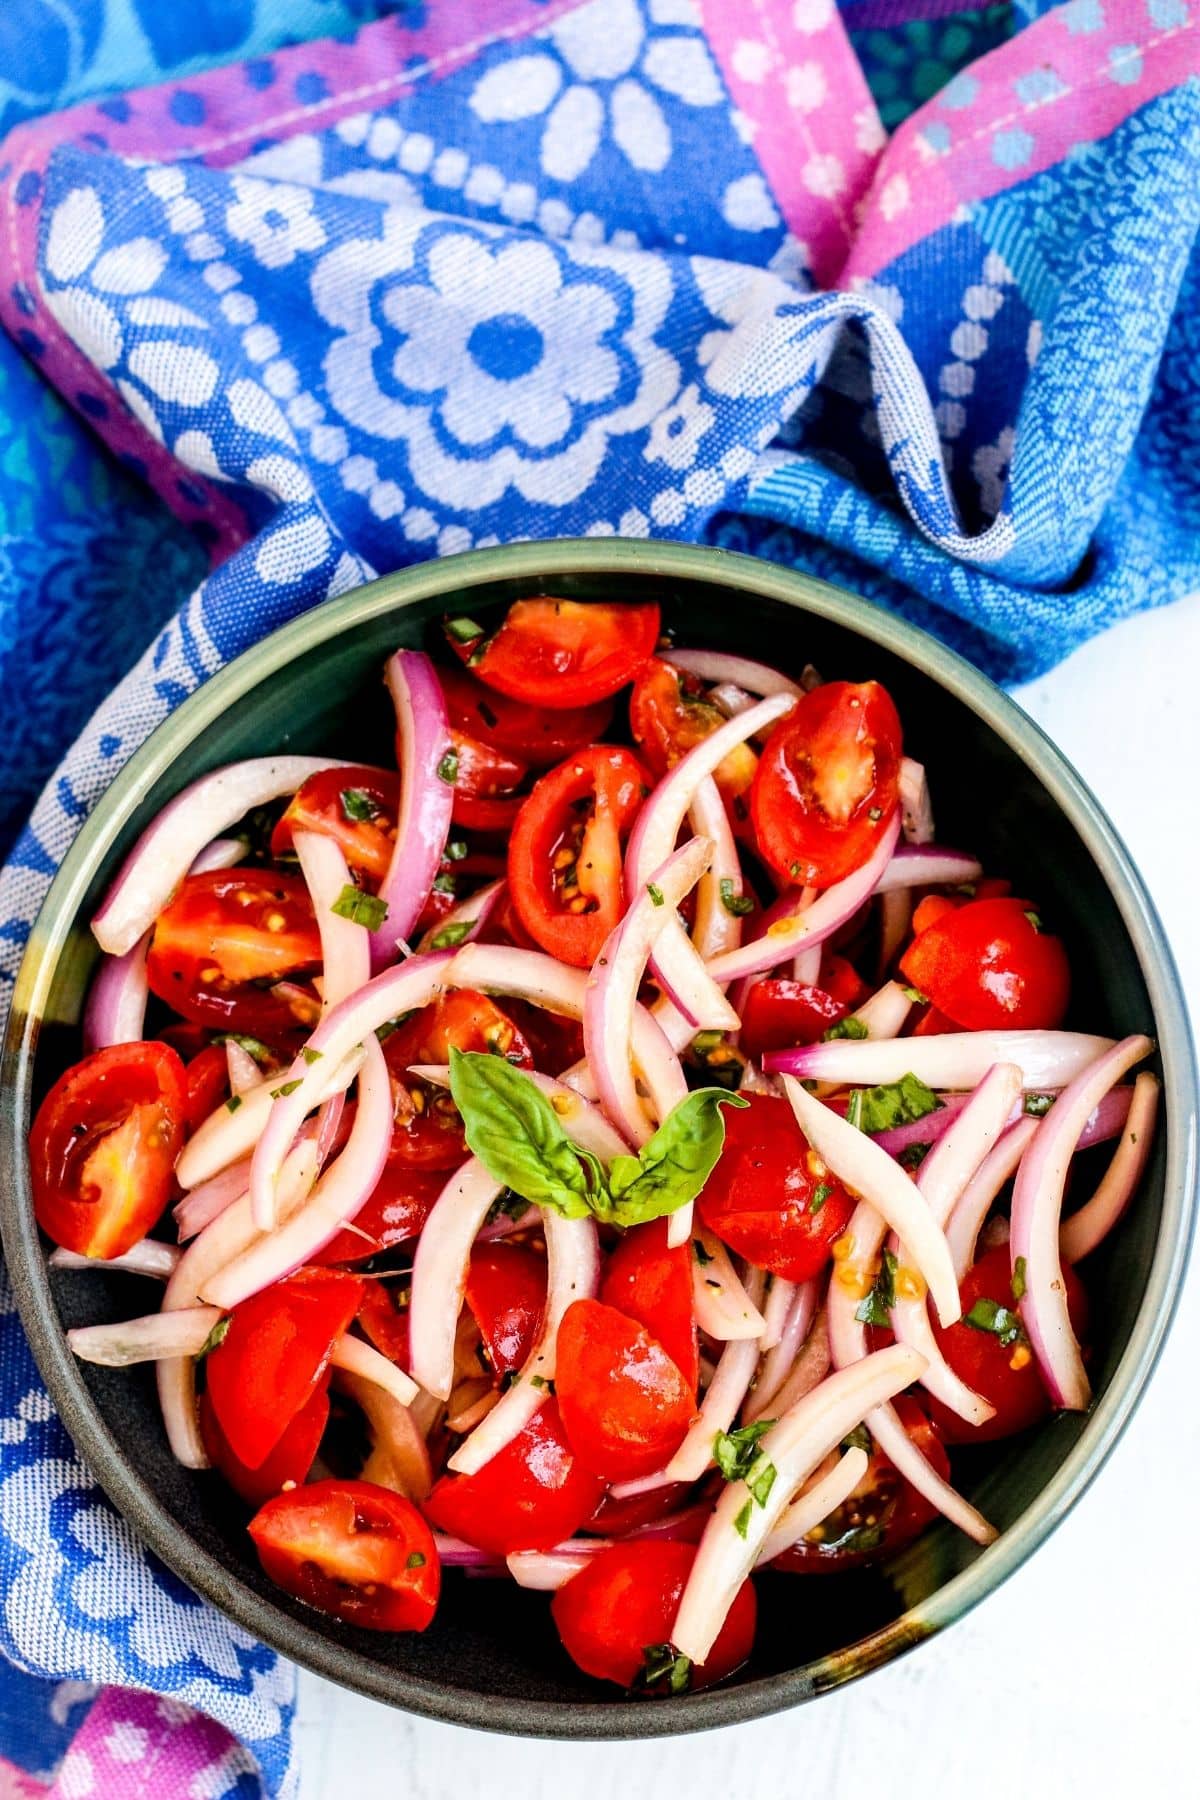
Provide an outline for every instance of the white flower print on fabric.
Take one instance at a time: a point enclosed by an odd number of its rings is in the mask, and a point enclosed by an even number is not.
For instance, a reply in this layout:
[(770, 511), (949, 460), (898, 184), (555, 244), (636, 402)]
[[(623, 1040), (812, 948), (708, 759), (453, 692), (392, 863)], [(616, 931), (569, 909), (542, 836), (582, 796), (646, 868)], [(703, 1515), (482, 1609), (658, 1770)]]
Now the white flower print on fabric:
[(300, 253), (321, 250), (326, 242), (325, 229), (314, 211), (313, 194), (307, 188), (238, 175), (233, 178), (235, 200), (226, 210), (226, 227), (232, 238), (249, 245), (260, 264), (273, 271), (290, 265)]
[[(512, 123), (537, 117), (544, 119), (540, 150), (541, 169), (551, 179), (571, 183), (588, 169), (608, 130), (616, 147), (635, 170), (660, 174), (672, 156), (672, 136), (659, 96), (669, 96), (695, 108), (715, 106), (724, 97), (721, 82), (702, 35), (649, 38), (637, 0), (593, 0), (549, 27), (542, 40), (548, 48), (527, 51), (492, 67), (483, 75), (470, 96), (472, 109), (484, 123)], [(690, 10), (671, 22), (697, 23)]]
[(324, 360), (330, 402), (349, 424), (384, 440), (405, 440), (412, 478), (433, 501), (470, 511), (492, 504), (511, 488), (532, 502), (561, 506), (577, 498), (596, 474), (610, 437), (641, 429), (675, 397), (680, 376), (676, 360), (653, 341), (672, 296), (666, 265), (615, 251), (577, 248), (571, 259), (544, 242), (498, 236), (447, 222), (430, 226), (414, 215), (390, 214), (379, 242), (352, 241), (325, 255), (313, 274), (312, 291), (317, 310), (339, 331)]
[(690, 383), (682, 392), (675, 404), (659, 414), (653, 422), (644, 454), (647, 460), (661, 462), (676, 470), (690, 468), (695, 461), (701, 441), (712, 425), (715, 416), (712, 408), (701, 400), (696, 383)]

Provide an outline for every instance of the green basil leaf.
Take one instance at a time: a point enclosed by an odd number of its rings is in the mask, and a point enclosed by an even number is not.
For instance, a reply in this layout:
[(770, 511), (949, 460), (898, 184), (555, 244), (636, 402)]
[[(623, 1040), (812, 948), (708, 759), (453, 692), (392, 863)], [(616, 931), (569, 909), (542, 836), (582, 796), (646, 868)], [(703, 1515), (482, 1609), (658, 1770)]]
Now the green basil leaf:
[(552, 1206), (568, 1218), (586, 1217), (593, 1211), (588, 1192), (595, 1178), (594, 1170), (587, 1170), (567, 1136), (552, 1106), (529, 1077), (499, 1056), (450, 1048), (450, 1082), (452, 1096), (463, 1118), (467, 1144), (497, 1181), (534, 1204)]
[(940, 1108), (942, 1103), (930, 1088), (911, 1072), (906, 1074), (897, 1082), (866, 1089), (857, 1089), (851, 1094), (846, 1116), (850, 1123), (867, 1134), (876, 1134), (903, 1124), (913, 1122)]
[(776, 1421), (772, 1419), (766, 1419), (716, 1434), (713, 1441), (713, 1459), (726, 1481), (743, 1480), (758, 1458), (758, 1441)]
[(858, 1322), (885, 1327), (890, 1324), (890, 1312), (896, 1301), (895, 1286), (895, 1276), (898, 1266), (898, 1260), (894, 1253), (885, 1248), (874, 1285), (856, 1309), (855, 1318)]
[(869, 1038), (869, 1030), (865, 1022), (853, 1015), (848, 1015), (825, 1030), (822, 1037), (823, 1043), (843, 1039), (861, 1040)]
[(351, 884), (346, 884), (330, 910), (337, 915), (373, 931), (378, 930), (387, 918), (387, 902), (377, 896), (369, 894)]
[(360, 789), (348, 788), (340, 793), (340, 802), (344, 817), (350, 822), (365, 822), (373, 820), (379, 812), (377, 805), (367, 793)]
[(980, 1297), (963, 1317), (962, 1323), (974, 1329), (995, 1335), (1002, 1346), (1006, 1347), (1020, 1342), (1026, 1338), (1021, 1320), (1017, 1314), (1000, 1303), (985, 1297)]
[(1018, 1256), (1013, 1265), (1010, 1285), (1013, 1298), (1018, 1302), (1025, 1296), (1027, 1285), (1027, 1265), (1025, 1256)]
[(749, 1103), (723, 1089), (714, 1087), (694, 1090), (677, 1105), (635, 1157), (619, 1156), (610, 1165), (608, 1183), (614, 1204), (614, 1221), (626, 1227), (664, 1216), (694, 1199), (703, 1187), (723, 1148), (725, 1131), (721, 1110), (722, 1105), (744, 1106)]

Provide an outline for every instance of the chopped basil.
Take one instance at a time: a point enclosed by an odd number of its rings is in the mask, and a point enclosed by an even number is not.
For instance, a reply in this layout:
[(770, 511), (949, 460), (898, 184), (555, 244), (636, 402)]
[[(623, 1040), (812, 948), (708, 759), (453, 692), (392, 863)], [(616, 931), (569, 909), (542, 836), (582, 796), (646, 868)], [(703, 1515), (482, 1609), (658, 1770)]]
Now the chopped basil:
[(446, 871), (436, 875), (432, 884), (433, 891), (451, 895), (456, 893), (456, 879), (453, 873)]
[(854, 1448), (858, 1448), (868, 1455), (872, 1454), (872, 1441), (869, 1433), (865, 1425), (859, 1424), (841, 1440), (840, 1448), (844, 1451)]
[(652, 902), (655, 907), (661, 907), (666, 903), (661, 888), (651, 882), (647, 886), (647, 892)]
[(274, 1060), (274, 1054), (268, 1046), (252, 1036), (236, 1033), (220, 1033), (212, 1040), (216, 1044), (235, 1043), (254, 1059), (261, 1067), (269, 1067)]
[(446, 618), (444, 624), (447, 634), (457, 642), (468, 643), (483, 635), (483, 627), (469, 617)]
[(230, 1328), (232, 1321), (232, 1315), (226, 1315), (216, 1322), (197, 1354), (197, 1361), (205, 1358), (223, 1342)]
[(846, 1115), (848, 1122), (867, 1134), (873, 1134), (918, 1120), (941, 1107), (942, 1103), (931, 1089), (910, 1072), (895, 1083), (855, 1090), (851, 1093)]
[(753, 1502), (748, 1499), (733, 1520), (733, 1525), (735, 1530), (741, 1538), (746, 1539), (750, 1522), (753, 1512)]
[(301, 1078), (295, 1078), (270, 1091), (270, 1098), (275, 1099), (287, 1097), (296, 1091), (301, 1085)]
[(720, 1047), (724, 1042), (724, 1034), (718, 1030), (706, 1030), (697, 1034), (692, 1041), (690, 1049), (702, 1058), (712, 1051)]
[(379, 810), (370, 796), (361, 789), (350, 788), (342, 791), (339, 797), (344, 817), (351, 822), (365, 822), (375, 818)]
[(828, 1042), (843, 1039), (863, 1040), (869, 1038), (869, 1029), (865, 1022), (853, 1015), (848, 1015), (828, 1028), (823, 1034), (822, 1041)]
[(1029, 1093), (1024, 1096), (1023, 1105), (1023, 1111), (1025, 1115), (1040, 1118), (1045, 1116), (1053, 1105), (1055, 1096), (1051, 1094), (1041, 1093)]
[(798, 861), (793, 861), (789, 867), (789, 873), (794, 880), (798, 880), (802, 872), (802, 864)]
[(932, 1148), (931, 1144), (927, 1142), (917, 1142), (905, 1146), (899, 1153), (897, 1159), (903, 1168), (911, 1172), (919, 1168)]
[(532, 1386), (540, 1390), (544, 1390), (553, 1396), (554, 1390), (554, 1381), (545, 1379), (539, 1375), (534, 1375), (529, 1379)]
[(225, 1105), (228, 1112), (235, 1113), (243, 1103), (242, 1096), (238, 1094), (233, 1094), (226, 1100)]
[(727, 1481), (744, 1480), (759, 1458), (758, 1441), (774, 1423), (775, 1419), (766, 1419), (716, 1434), (713, 1441), (713, 1459)]
[(301, 1054), (305, 1062), (310, 1066), (322, 1059), (323, 1052), (312, 1048), (308, 1046), (304, 1046), (301, 1050)]
[(377, 896), (371, 895), (351, 884), (346, 884), (330, 910), (335, 914), (374, 932), (381, 927), (387, 916), (387, 903)]
[(1039, 932), (1043, 929), (1041, 917), (1035, 910), (1026, 910), (1024, 915), (1031, 925), (1035, 932)]
[(385, 1023), (378, 1027), (375, 1034), (378, 1042), (383, 1043), (413, 1016), (413, 1011), (411, 1010)]
[(1004, 1347), (1023, 1341), (1025, 1335), (1021, 1320), (1015, 1312), (999, 1303), (986, 1297), (980, 1297), (963, 1317), (963, 1323), (977, 1330), (995, 1335)]
[(764, 1508), (778, 1473), (775, 1465), (764, 1455), (759, 1454), (744, 1478), (746, 1486), (757, 1504)]
[(406, 1561), (406, 1568), (411, 1569), (425, 1567), (427, 1559), (423, 1553), (419, 1551), (413, 1551), (409, 1555)]
[(452, 747), (444, 753), (437, 767), (437, 774), (440, 780), (449, 785), (453, 785), (457, 782), (458, 766), (458, 752)]
[(700, 1240), (693, 1239), (693, 1250), (696, 1261), (702, 1266), (711, 1264), (714, 1259)]
[(469, 920), (450, 921), (441, 927), (430, 940), (430, 947), (437, 950), (458, 947), (465, 939), (476, 922)]
[(487, 1223), (491, 1223), (501, 1216), (517, 1219), (529, 1209), (529, 1203), (521, 1196), (507, 1189), (492, 1203), (487, 1215)]
[(856, 1309), (855, 1318), (858, 1322), (884, 1327), (890, 1325), (890, 1312), (896, 1301), (895, 1288), (895, 1276), (898, 1266), (898, 1260), (894, 1252), (884, 1249), (879, 1270), (872, 1288)]
[(665, 1682), (669, 1693), (676, 1694), (687, 1692), (691, 1682), (691, 1661), (687, 1656), (677, 1653), (671, 1644), (664, 1643), (644, 1647), (642, 1652), (644, 1667), (639, 1673), (635, 1685), (642, 1687), (653, 1687)]
[(464, 840), (451, 840), (446, 843), (444, 855), (449, 861), (460, 861), (465, 859), (468, 854), (468, 846)]
[(754, 910), (754, 899), (748, 895), (736, 893), (734, 879), (727, 877), (722, 877), (719, 882), (720, 898), (725, 909), (734, 916), (746, 916)]
[(914, 1005), (929, 1005), (929, 997), (913, 986), (903, 985), (901, 990), (905, 997)]
[(1025, 1257), (1019, 1255), (1015, 1260), (1013, 1267), (1010, 1284), (1013, 1299), (1019, 1302), (1025, 1295), (1027, 1286), (1026, 1277), (1027, 1266)]
[(822, 1182), (815, 1188), (809, 1203), (808, 1210), (811, 1215), (815, 1216), (820, 1212), (834, 1191), (833, 1184)]

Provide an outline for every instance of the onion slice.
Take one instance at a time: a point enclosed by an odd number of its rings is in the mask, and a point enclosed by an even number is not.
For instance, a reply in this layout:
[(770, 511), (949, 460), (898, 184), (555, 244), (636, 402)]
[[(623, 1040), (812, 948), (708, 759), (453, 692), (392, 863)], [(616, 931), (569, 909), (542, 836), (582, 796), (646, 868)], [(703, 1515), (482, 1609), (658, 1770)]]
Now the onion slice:
[(1069, 1165), (1088, 1117), (1105, 1093), (1133, 1066), (1152, 1053), (1151, 1039), (1138, 1033), (1111, 1046), (1065, 1088), (1032, 1139), (1017, 1170), (1012, 1203), (1010, 1248), (1014, 1270), (1022, 1262), (1025, 1290), (1018, 1307), (1052, 1402), (1065, 1410), (1087, 1410), (1092, 1391), (1068, 1313), (1059, 1244), (1061, 1209)]
[(959, 886), (977, 881), (983, 875), (982, 865), (965, 851), (931, 845), (900, 844), (882, 874), (874, 891), (881, 895), (901, 889), (929, 886)]
[(955, 1205), (947, 1226), (947, 1238), (960, 1284), (976, 1259), (976, 1247), (980, 1231), (994, 1202), (1007, 1181), (1012, 1178), (1030, 1140), (1040, 1126), (1040, 1121), (1032, 1117), (1024, 1117), (1009, 1126), (977, 1168)]
[[(229, 1102), (223, 1102), (200, 1125), (185, 1145), (176, 1164), (175, 1174), (180, 1186), (187, 1191), (199, 1188), (251, 1153), (261, 1137), (272, 1111), (274, 1093), (288, 1078), (279, 1073), (260, 1082), (257, 1087), (238, 1096), (239, 1104), (231, 1112)], [(323, 1101), (348, 1087), (361, 1066), (362, 1052), (356, 1045), (339, 1064), (318, 1062), (317, 1100)]]
[[(753, 1340), (756, 1351), (765, 1326), (762, 1312), (740, 1279), (725, 1245), (703, 1226), (693, 1229), (692, 1283), (694, 1308), (699, 1328), (717, 1341)], [(703, 1262), (694, 1252), (697, 1243), (705, 1253)]]
[(151, 933), (146, 932), (123, 955), (102, 957), (89, 989), (82, 1025), (84, 1050), (89, 1054), (114, 1045), (139, 1041), (143, 1038), (149, 992), (146, 968)]
[[(814, 1278), (795, 1287), (776, 1342), (765, 1354), (753, 1391), (753, 1417), (762, 1416), (791, 1373), (802, 1345), (811, 1331), (819, 1302), (819, 1283)], [(777, 1283), (777, 1287), (783, 1288), (791, 1284)]]
[(122, 1367), (141, 1362), (198, 1355), (222, 1316), (221, 1309), (210, 1306), (195, 1306), (118, 1322), (71, 1329), (66, 1334), (67, 1343), (79, 1359), (110, 1367)]
[(117, 1257), (102, 1260), (57, 1247), (51, 1252), (47, 1265), (53, 1269), (74, 1271), (117, 1270), (165, 1281), (169, 1280), (180, 1260), (181, 1252), (176, 1246), (150, 1238), (143, 1238)]
[(334, 1343), (330, 1357), (330, 1366), (377, 1386), (404, 1407), (411, 1405), (420, 1391), (416, 1382), (402, 1369), (370, 1344), (349, 1333), (343, 1333)]
[(893, 1040), (840, 1040), (765, 1054), (763, 1064), (765, 1071), (856, 1086), (893, 1083), (910, 1072), (932, 1089), (974, 1090), (995, 1063), (1016, 1063), (1021, 1069), (1026, 1090), (1066, 1085), (1113, 1046), (1113, 1039), (1087, 1034), (1059, 1031), (985, 1031)]
[(401, 649), (386, 664), (385, 679), (395, 707), (401, 783), (395, 843), (389, 867), (377, 895), (388, 908), (383, 924), (369, 935), (372, 966), (378, 970), (394, 962), (398, 941), (409, 938), (432, 887), (450, 828), (453, 799), (453, 774), (443, 773), (452, 745), (445, 701), (433, 664), (423, 652)]
[(466, 897), (427, 930), (418, 943), (418, 951), (422, 952), (461, 945), (473, 941), (481, 931), (505, 893), (507, 882), (502, 876)]
[(365, 984), (370, 977), (370, 947), (368, 937), (362, 926), (332, 910), (346, 887), (352, 884), (349, 867), (340, 846), (331, 838), (311, 831), (294, 831), (294, 849), (314, 907), (322, 951), (322, 1016)]
[(935, 834), (934, 821), (925, 765), (909, 757), (903, 757), (900, 764), (899, 794), (903, 825), (903, 832), (906, 842), (919, 846), (925, 846), (931, 842)]
[(769, 1408), (777, 1415), (782, 1415), (824, 1380), (832, 1365), (832, 1360), (826, 1314), (820, 1311), (813, 1321), (800, 1349), (782, 1381), (770, 1392), (762, 1381), (753, 1390), (749, 1404), (743, 1410), (743, 1423), (753, 1423), (763, 1416)]
[(1091, 1198), (1060, 1225), (1060, 1253), (1067, 1262), (1075, 1263), (1094, 1250), (1122, 1217), (1141, 1179), (1152, 1147), (1161, 1085), (1153, 1074), (1145, 1071), (1136, 1077), (1124, 1131), (1106, 1172)]
[(703, 681), (715, 684), (733, 684), (760, 698), (786, 694), (794, 700), (801, 698), (804, 691), (801, 685), (779, 671), (758, 661), (723, 652), (700, 649), (672, 649), (663, 653), (663, 660)]
[(472, 1157), (449, 1178), (428, 1216), (417, 1243), (414, 1261), (409, 1314), (411, 1371), (422, 1388), (443, 1401), (448, 1399), (453, 1386), (457, 1321), (462, 1307), (471, 1248), (491, 1206), (504, 1190), (478, 1158)]
[(343, 1360), (337, 1365), (336, 1383), (361, 1409), (366, 1419), (372, 1447), (362, 1470), (362, 1478), (399, 1493), (418, 1504), (427, 1498), (434, 1481), (428, 1447), (409, 1406), (401, 1402), (391, 1390), (347, 1368)]
[(776, 1526), (768, 1536), (756, 1561), (755, 1567), (764, 1566), (795, 1544), (847, 1500), (864, 1477), (869, 1467), (870, 1457), (861, 1447), (853, 1446), (842, 1454), (832, 1469), (809, 1484), (781, 1515)]

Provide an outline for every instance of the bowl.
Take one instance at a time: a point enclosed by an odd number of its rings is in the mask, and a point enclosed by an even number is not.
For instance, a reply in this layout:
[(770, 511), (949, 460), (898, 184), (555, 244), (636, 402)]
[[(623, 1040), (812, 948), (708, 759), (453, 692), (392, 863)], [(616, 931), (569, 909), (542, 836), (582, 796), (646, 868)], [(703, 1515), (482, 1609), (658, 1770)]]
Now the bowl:
[[(366, 1695), (437, 1719), (508, 1732), (571, 1738), (623, 1738), (676, 1733), (755, 1718), (811, 1698), (887, 1662), (976, 1606), (1047, 1538), (1098, 1472), (1135, 1408), (1159, 1354), (1181, 1286), (1195, 1201), (1195, 1063), (1178, 978), (1153, 907), (1119, 838), (1084, 784), (1039, 730), (991, 682), (931, 638), (844, 591), (747, 557), (681, 545), (588, 540), (525, 544), (449, 558), (373, 582), (306, 614), (233, 662), (181, 705), (124, 768), (79, 832), (33, 929), (17, 983), (0, 1073), (0, 1224), (19, 1309), (45, 1382), (82, 1456), (115, 1504), (168, 1567), (242, 1626), (297, 1662)], [(499, 1582), (448, 1576), (437, 1620), (422, 1636), (375, 1635), (311, 1613), (265, 1581), (244, 1528), (247, 1511), (217, 1477), (178, 1468), (165, 1445), (150, 1368), (114, 1370), (78, 1364), (65, 1346), (65, 1328), (139, 1314), (153, 1302), (138, 1278), (109, 1271), (50, 1274), (32, 1213), (25, 1143), (32, 1105), (78, 1051), (77, 1025), (95, 952), (87, 924), (121, 858), (148, 820), (188, 781), (225, 761), (282, 750), (343, 753), (362, 763), (388, 756), (393, 724), (379, 669), (396, 645), (420, 645), (445, 610), (483, 619), (515, 598), (537, 592), (580, 598), (656, 599), (686, 641), (854, 679), (881, 678), (897, 699), (910, 752), (928, 763), (941, 841), (966, 845), (1036, 898), (1070, 945), (1081, 1028), (1156, 1037), (1165, 1114), (1139, 1198), (1088, 1267), (1094, 1326), (1094, 1405), (1089, 1415), (1060, 1415), (1013, 1444), (975, 1448), (956, 1464), (961, 1485), (1003, 1531), (983, 1552), (943, 1522), (880, 1569), (828, 1577), (772, 1575), (760, 1581), (760, 1626), (753, 1661), (721, 1688), (664, 1702), (635, 1701), (576, 1672), (558, 1645), (545, 1597)]]

